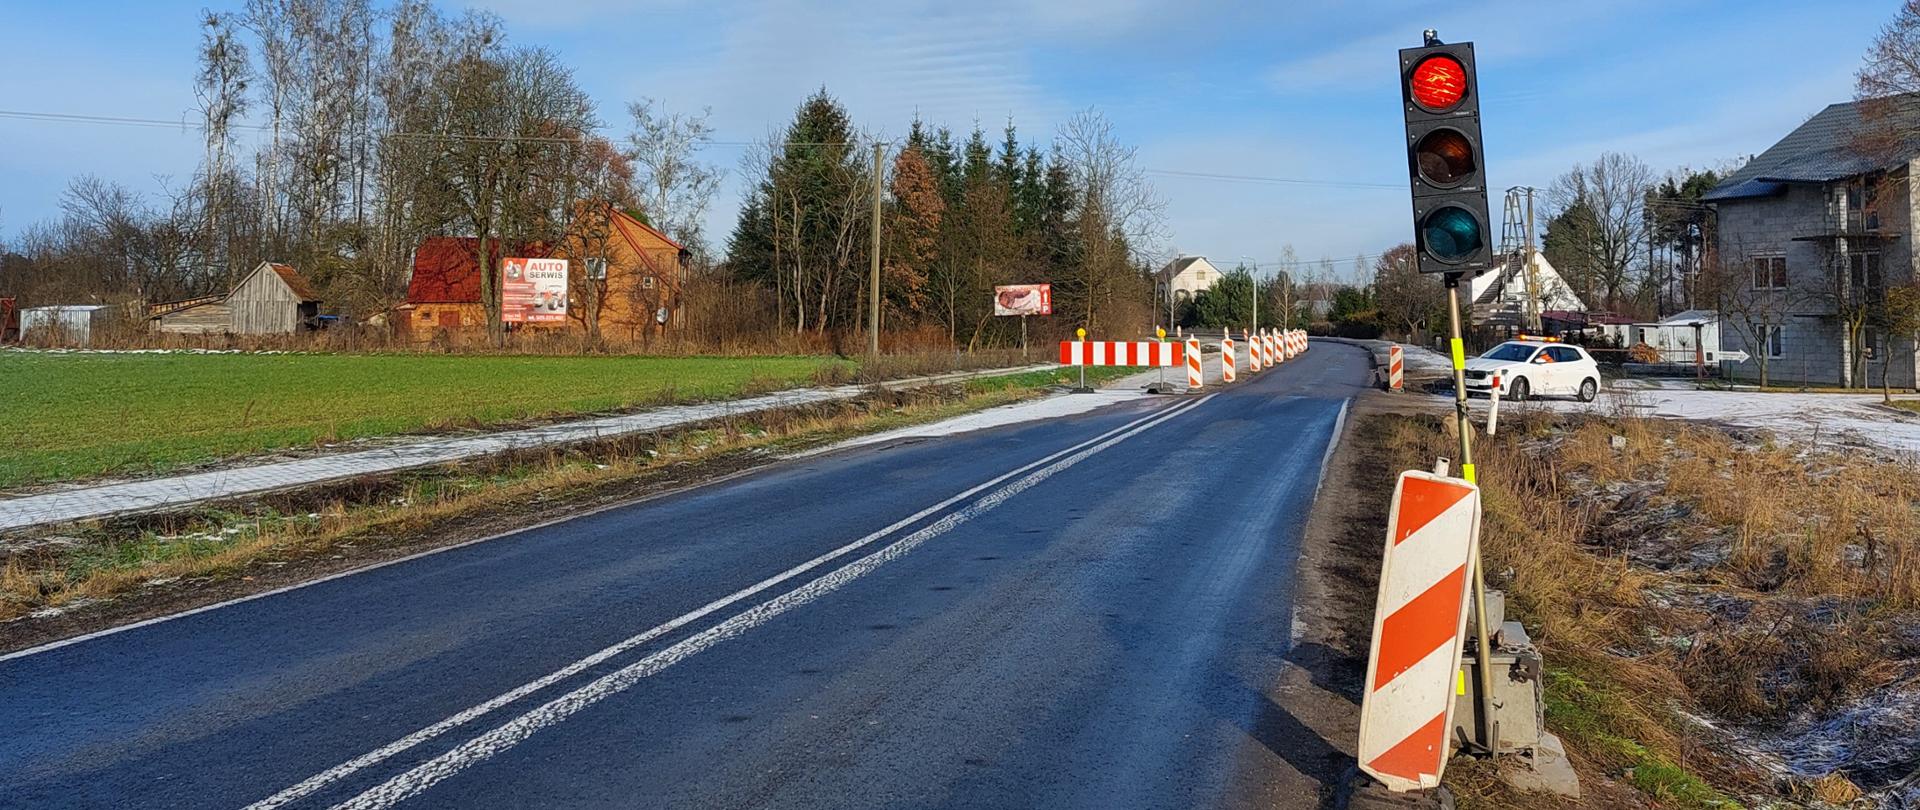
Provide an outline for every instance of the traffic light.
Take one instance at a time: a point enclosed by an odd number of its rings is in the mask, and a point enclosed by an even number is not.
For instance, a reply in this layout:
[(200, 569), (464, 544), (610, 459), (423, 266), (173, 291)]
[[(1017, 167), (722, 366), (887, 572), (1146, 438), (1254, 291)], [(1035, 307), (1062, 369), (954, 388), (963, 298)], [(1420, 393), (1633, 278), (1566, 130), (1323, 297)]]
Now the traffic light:
[(1399, 51), (1416, 244), (1420, 272), (1449, 274), (1471, 278), (1491, 267), (1493, 262), (1473, 43), (1454, 44), (1433, 44)]

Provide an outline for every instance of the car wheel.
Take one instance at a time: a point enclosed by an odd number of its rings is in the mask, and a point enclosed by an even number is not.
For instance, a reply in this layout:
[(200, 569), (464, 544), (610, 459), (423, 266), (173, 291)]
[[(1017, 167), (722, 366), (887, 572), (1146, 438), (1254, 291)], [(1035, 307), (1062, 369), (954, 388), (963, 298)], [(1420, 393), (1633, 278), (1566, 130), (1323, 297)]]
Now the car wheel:
[(1517, 377), (1508, 385), (1508, 398), (1513, 401), (1526, 401), (1529, 395), (1529, 385), (1526, 377)]
[(1592, 378), (1588, 378), (1581, 383), (1578, 395), (1581, 402), (1589, 403), (1594, 401), (1597, 396), (1597, 382)]

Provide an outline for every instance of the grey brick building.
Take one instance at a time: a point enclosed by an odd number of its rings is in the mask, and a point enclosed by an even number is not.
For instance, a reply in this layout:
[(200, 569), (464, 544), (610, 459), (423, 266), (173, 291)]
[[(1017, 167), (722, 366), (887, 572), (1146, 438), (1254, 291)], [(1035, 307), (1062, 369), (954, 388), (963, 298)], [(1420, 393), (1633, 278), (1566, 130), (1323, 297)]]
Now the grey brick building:
[(1722, 349), (1747, 351), (1754, 358), (1733, 365), (1739, 378), (1759, 378), (1763, 361), (1770, 382), (1877, 388), (1884, 368), (1893, 387), (1913, 388), (1920, 379), (1913, 334), (1889, 334), (1872, 323), (1888, 287), (1910, 283), (1917, 271), (1911, 224), (1920, 218), (1920, 204), (1909, 185), (1920, 161), (1920, 96), (1879, 102), (1884, 106), (1866, 112), (1859, 101), (1830, 105), (1730, 176), (1702, 198), (1716, 213), (1715, 248), (1730, 283), (1720, 297)]

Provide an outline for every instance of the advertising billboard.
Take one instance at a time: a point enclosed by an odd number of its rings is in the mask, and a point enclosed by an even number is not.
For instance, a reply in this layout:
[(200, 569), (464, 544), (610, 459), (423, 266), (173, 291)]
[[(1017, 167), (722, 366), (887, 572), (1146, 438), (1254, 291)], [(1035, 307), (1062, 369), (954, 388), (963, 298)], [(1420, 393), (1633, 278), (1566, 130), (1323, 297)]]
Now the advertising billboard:
[(502, 321), (508, 323), (563, 323), (567, 314), (568, 261), (563, 259), (525, 258), (504, 258), (501, 267)]
[(994, 314), (998, 316), (1051, 315), (1051, 295), (1050, 284), (995, 286)]

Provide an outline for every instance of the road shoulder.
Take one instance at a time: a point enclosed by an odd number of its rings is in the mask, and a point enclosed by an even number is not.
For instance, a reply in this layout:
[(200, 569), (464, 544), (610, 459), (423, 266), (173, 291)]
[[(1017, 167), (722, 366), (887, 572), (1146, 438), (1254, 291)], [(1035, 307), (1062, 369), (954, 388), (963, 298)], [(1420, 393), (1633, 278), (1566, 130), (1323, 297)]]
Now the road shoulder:
[(1363, 416), (1376, 408), (1380, 394), (1368, 393), (1354, 399), (1348, 417), (1331, 454), (1303, 537), (1289, 619), (1278, 631), (1287, 633), (1283, 663), (1276, 679), (1266, 687), (1236, 767), (1230, 796), (1233, 806), (1250, 808), (1332, 806), (1337, 785), (1353, 765), (1374, 591), (1377, 583), (1379, 543), (1391, 481), (1378, 447), (1377, 426)]

